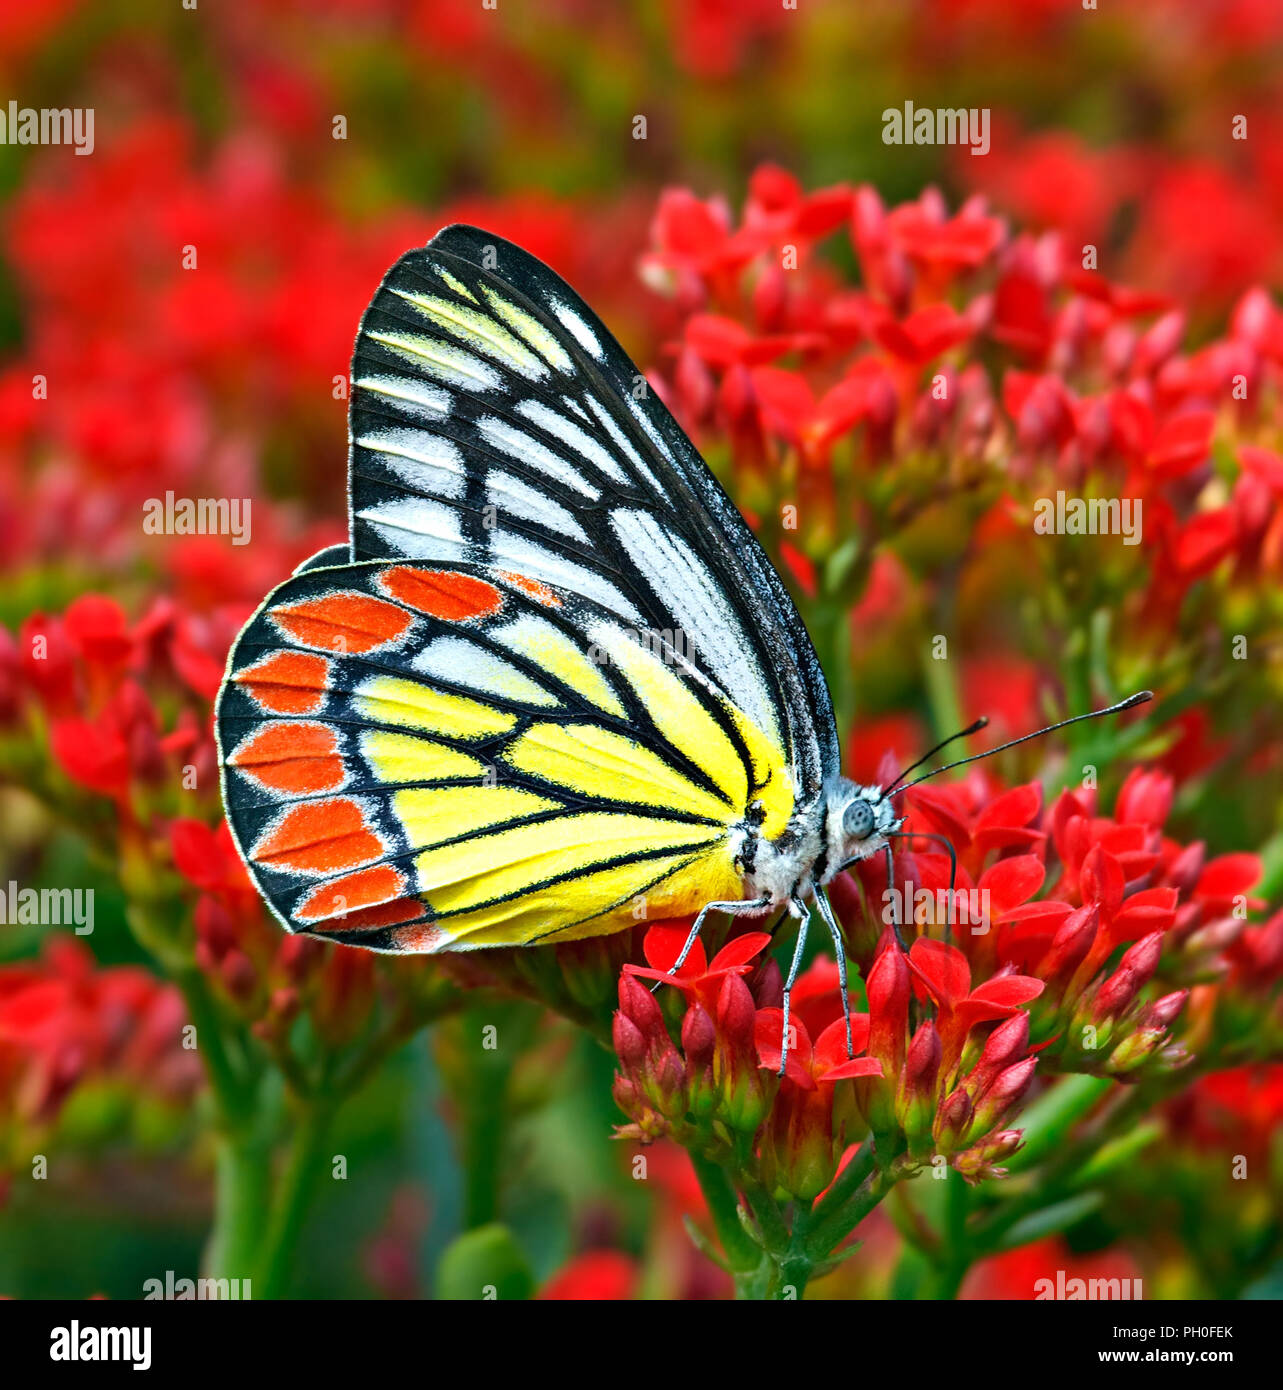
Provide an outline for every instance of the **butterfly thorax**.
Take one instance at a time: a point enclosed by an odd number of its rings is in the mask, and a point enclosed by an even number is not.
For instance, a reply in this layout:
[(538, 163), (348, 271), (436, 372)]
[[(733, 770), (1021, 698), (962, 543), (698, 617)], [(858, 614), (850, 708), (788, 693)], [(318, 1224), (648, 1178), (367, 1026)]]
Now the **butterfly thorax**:
[(842, 867), (879, 853), (902, 824), (879, 786), (861, 786), (841, 777), (834, 779), (816, 800), (797, 809), (784, 834), (777, 841), (760, 840), (752, 859), (752, 872), (747, 876), (745, 897), (769, 897), (774, 904), (809, 896), (815, 888), (828, 882)]

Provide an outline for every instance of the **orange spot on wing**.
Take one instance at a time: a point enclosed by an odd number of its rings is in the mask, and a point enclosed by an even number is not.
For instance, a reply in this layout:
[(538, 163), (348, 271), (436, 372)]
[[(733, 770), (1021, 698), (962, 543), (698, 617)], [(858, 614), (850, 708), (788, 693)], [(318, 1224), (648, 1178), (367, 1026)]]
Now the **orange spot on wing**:
[(294, 911), (294, 917), (303, 923), (337, 918), (337, 929), (348, 930), (396, 924), (422, 915), (425, 906), (418, 900), (399, 897), (407, 885), (404, 875), (391, 865), (378, 865), (329, 882), (314, 889)]
[(402, 638), (413, 620), (403, 609), (379, 599), (355, 592), (342, 592), (279, 606), (270, 610), (270, 616), (279, 627), (302, 644), (341, 653), (366, 653)]
[(496, 587), (482, 580), (459, 572), (429, 570), (406, 566), (398, 566), (385, 570), (380, 580), (381, 587), (391, 596), (423, 613), (442, 620), (459, 621), (498, 612), (502, 605), (502, 594)]
[(334, 730), (324, 725), (282, 722), (268, 724), (256, 732), (229, 758), (229, 762), (246, 772), (262, 785), (273, 790), (301, 794), (334, 790), (343, 782), (343, 763), (337, 751), (337, 739)]
[(526, 576), (509, 572), (503, 572), (501, 577), (544, 606), (561, 606), (561, 600), (554, 592), (541, 582)]
[(292, 714), (314, 713), (322, 706), (331, 664), (322, 657), (302, 653), (277, 652), (234, 674), (233, 679), (262, 707), (277, 713)]
[(449, 932), (429, 922), (423, 922), (401, 928), (393, 933), (400, 948), (405, 952), (422, 953), (432, 953), (442, 949), (450, 940)]
[(250, 856), (257, 862), (271, 868), (318, 874), (330, 873), (358, 867), (383, 853), (382, 843), (367, 824), (361, 807), (349, 798), (334, 798), (291, 808), (274, 829), (259, 839)]
[[(317, 928), (318, 932), (327, 935), (397, 926), (396, 924), (422, 917), (427, 910), (426, 906), (420, 899), (402, 898), (388, 903), (348, 913), (345, 917), (332, 919)], [(412, 931), (420, 928), (406, 928), (404, 930)]]

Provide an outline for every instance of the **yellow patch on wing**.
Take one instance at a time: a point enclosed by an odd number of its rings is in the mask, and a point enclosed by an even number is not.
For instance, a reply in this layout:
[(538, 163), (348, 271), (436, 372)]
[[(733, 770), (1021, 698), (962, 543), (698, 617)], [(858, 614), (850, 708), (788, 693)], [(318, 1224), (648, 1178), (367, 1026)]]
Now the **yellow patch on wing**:
[(536, 318), (496, 292), (489, 286), (483, 284), (482, 289), (494, 312), (542, 355), (550, 365), (563, 372), (571, 372), (573, 365), (571, 359), (553, 333)]
[(536, 377), (547, 374), (547, 364), (514, 334), (501, 327), (480, 311), (445, 299), (393, 287), (393, 293), (412, 306), (431, 322), (485, 355), (513, 366), (524, 375)]
[(782, 835), (793, 813), (795, 800), (791, 768), (783, 751), (775, 740), (767, 735), (736, 706), (727, 701), (726, 706), (750, 756), (754, 789), (750, 797), (762, 803), (766, 816), (757, 830), (764, 839), (773, 840)]
[(379, 676), (363, 681), (354, 694), (354, 704), (361, 715), (374, 722), (395, 724), (460, 739), (477, 739), (507, 732), (516, 724), (516, 716), (471, 699), (441, 692), (423, 683), (398, 677)]
[[(441, 789), (411, 788), (397, 792), (393, 798), (393, 808), (400, 821), (410, 846), (417, 848), (429, 847), (481, 828), (558, 809), (561, 803), (518, 788), (481, 785), (464, 785)], [(466, 855), (470, 847), (458, 846), (459, 853)]]
[(431, 739), (381, 730), (369, 730), (362, 735), (360, 745), (362, 754), (380, 780), (391, 783), (456, 779), (482, 776), (486, 770), (486, 764), (479, 759)]
[(393, 354), (431, 377), (462, 389), (496, 390), (502, 386), (502, 377), (488, 363), (472, 356), (454, 344), (419, 334), (367, 330), (365, 336), (389, 349)]
[(533, 661), (597, 708), (621, 718), (625, 717), (625, 710), (599, 669), (573, 640), (553, 624), (532, 615), (524, 615), (489, 634), (508, 649)]
[(461, 282), (442, 266), (436, 265), (435, 269), (437, 274), (446, 285), (459, 295), (477, 303), (475, 296), (469, 288)]
[(716, 846), (586, 872), (573, 880), (536, 889), (506, 901), (448, 917), (439, 925), (443, 936), (433, 949), (444, 950), (491, 946), (518, 946), (532, 942), (567, 941), (616, 932), (636, 925), (638, 921), (690, 915), (710, 901), (734, 900), (741, 894), (741, 882), (727, 849)]
[(713, 844), (724, 833), (717, 829), (616, 812), (584, 812), (514, 827), (419, 854), (415, 860), (418, 890), (429, 897), (435, 916), (465, 911), (524, 892), (545, 881), (567, 874), (580, 880), (597, 865), (654, 851), (682, 849), (691, 852)]
[(729, 826), (737, 819), (718, 798), (688, 780), (657, 755), (630, 738), (590, 723), (555, 724), (542, 722), (532, 725), (509, 745), (502, 757), (514, 769), (539, 777), (582, 796), (602, 800), (616, 800), (691, 813)]
[(618, 628), (601, 624), (591, 633), (594, 643), (604, 650), (638, 694), (663, 737), (709, 775), (731, 805), (741, 811), (747, 803), (748, 781), (742, 758), (718, 722), (706, 710), (674, 668)]

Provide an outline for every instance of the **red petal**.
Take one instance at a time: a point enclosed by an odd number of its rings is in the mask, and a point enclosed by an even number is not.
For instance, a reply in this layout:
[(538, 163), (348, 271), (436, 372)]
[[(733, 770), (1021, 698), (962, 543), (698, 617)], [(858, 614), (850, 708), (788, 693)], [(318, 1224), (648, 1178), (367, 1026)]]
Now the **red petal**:
[(708, 968), (710, 973), (746, 964), (755, 956), (769, 945), (772, 939), (769, 933), (759, 932), (750, 932), (731, 940), (716, 954)]
[[(781, 1043), (783, 1031), (783, 1009), (769, 1008), (755, 1011), (755, 1038), (760, 1066), (778, 1073), (781, 1057)], [(794, 1031), (794, 1041), (789, 1050), (786, 1077), (807, 1090), (816, 1088), (811, 1073), (813, 1054), (812, 1044), (804, 1024), (791, 1013), (790, 1026)]]
[(881, 1064), (877, 1059), (868, 1057), (859, 1057), (844, 1061), (837, 1066), (821, 1073), (820, 1081), (831, 1083), (846, 1079), (883, 1075)]
[(1089, 852), (1083, 862), (1080, 878), (1083, 901), (1098, 903), (1106, 916), (1112, 915), (1121, 904), (1125, 883), (1124, 875), (1116, 858), (1104, 850), (1100, 845), (1096, 845)]
[(1246, 893), (1259, 882), (1262, 874), (1262, 864), (1259, 856), (1249, 853), (1234, 853), (1220, 856), (1208, 862), (1204, 868), (1194, 894), (1200, 897), (1227, 898)]
[(984, 1002), (1007, 1008), (1015, 1008), (1039, 996), (1046, 987), (1042, 981), (1030, 976), (1009, 975), (996, 977), (981, 984), (972, 993), (968, 1002)]
[(1034, 782), (1010, 790), (1000, 795), (987, 805), (977, 819), (977, 830), (995, 827), (1026, 827), (1037, 816), (1042, 804), (1042, 788), (1040, 783)]
[[(820, 1034), (814, 1045), (814, 1069), (819, 1076), (829, 1069), (848, 1062), (845, 1021), (839, 1018), (827, 1026)], [(869, 1015), (853, 1014), (851, 1020), (852, 1051), (859, 1055), (867, 1046), (869, 1035)]]
[(70, 989), (65, 980), (49, 980), (32, 984), (6, 999), (0, 1005), (0, 1036), (18, 1042), (34, 1040), (51, 1024), (70, 1000)]
[(979, 890), (990, 894), (990, 912), (993, 919), (1004, 917), (1008, 911), (1025, 902), (1042, 886), (1045, 878), (1045, 866), (1036, 855), (1023, 855), (1002, 860), (982, 874), (977, 886)]
[[(678, 957), (690, 931), (690, 923), (669, 923), (665, 922), (652, 925), (647, 932), (643, 944), (643, 950), (647, 960), (654, 969), (667, 974)], [(697, 939), (679, 973), (682, 978), (705, 974), (707, 967), (707, 959), (702, 942)]]
[(937, 789), (926, 787), (915, 787), (905, 795), (912, 810), (912, 828), (939, 832), (951, 840), (959, 852), (971, 844), (971, 831), (947, 794)]
[(910, 967), (926, 987), (937, 1003), (946, 1008), (950, 1008), (967, 996), (970, 986), (970, 967), (964, 954), (953, 945), (923, 937), (914, 942), (909, 955)]

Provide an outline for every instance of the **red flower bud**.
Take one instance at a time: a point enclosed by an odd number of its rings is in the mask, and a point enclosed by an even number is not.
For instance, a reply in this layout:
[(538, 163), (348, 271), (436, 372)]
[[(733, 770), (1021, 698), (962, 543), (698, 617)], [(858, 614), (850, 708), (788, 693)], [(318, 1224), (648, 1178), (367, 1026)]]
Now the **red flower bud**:
[(953, 1151), (964, 1138), (970, 1122), (973, 1110), (972, 1103), (965, 1090), (959, 1089), (952, 1092), (940, 1105), (933, 1128), (933, 1135), (938, 1149), (945, 1153)]
[(219, 970), (220, 977), (229, 994), (240, 1002), (247, 1002), (254, 994), (257, 982), (257, 976), (253, 963), (247, 955), (239, 950), (233, 949), (223, 957)]
[(650, 990), (632, 975), (624, 974), (620, 977), (618, 991), (620, 1009), (649, 1041), (661, 1033), (667, 1038), (667, 1032), (659, 1003)]
[(931, 1122), (934, 1114), (937, 1076), (942, 1056), (942, 1044), (933, 1021), (928, 1020), (919, 1027), (909, 1045), (896, 1100), (896, 1117), (908, 1140), (911, 1152), (917, 1153), (927, 1146), (931, 1132)]
[(1181, 1013), (1189, 996), (1189, 990), (1181, 990), (1166, 995), (1150, 1004), (1141, 1013), (1137, 1021), (1138, 1029), (1166, 1029)]
[(285, 977), (290, 983), (298, 985), (308, 978), (322, 963), (326, 949), (320, 941), (306, 935), (286, 935), (277, 948), (276, 960)]
[(1118, 1018), (1131, 1003), (1157, 967), (1162, 950), (1163, 936), (1162, 932), (1154, 932), (1138, 941), (1124, 954), (1117, 970), (1101, 986), (1096, 995), (1092, 1008), (1092, 1018), (1097, 1022)]
[(967, 1080), (968, 1091), (977, 1098), (987, 1089), (1002, 1070), (1023, 1058), (1027, 1047), (1029, 1035), (1029, 1017), (1022, 1011), (1013, 1015), (998, 1026), (989, 1037), (979, 1059)]
[(715, 1108), (717, 1095), (713, 1074), (713, 1061), (716, 1044), (716, 1031), (712, 1019), (699, 1003), (694, 1002), (689, 1005), (682, 1021), (681, 1032), (682, 1047), (686, 1058), (686, 1078), (689, 1109), (699, 1118), (707, 1118)]
[(1037, 1063), (1037, 1057), (1028, 1057), (1002, 1070), (978, 1100), (968, 1133), (979, 1138), (993, 1129), (1018, 1107), (1032, 1084), (1033, 1076)]
[(723, 981), (716, 1007), (716, 1024), (719, 1037), (732, 1047), (752, 1057), (756, 1066), (755, 1039), (755, 1002), (747, 986), (739, 976), (729, 976)]
[(1201, 877), (1205, 859), (1205, 846), (1203, 842), (1195, 842), (1184, 849), (1168, 867), (1165, 876), (1165, 882), (1183, 895), (1191, 893)]
[(767, 1114), (778, 1083), (774, 1074), (760, 1067), (756, 1042), (756, 1022), (754, 1000), (744, 980), (737, 976), (727, 976), (723, 981), (715, 1012), (716, 1045), (713, 1061), (713, 1078), (719, 1094), (718, 1116), (734, 1131), (750, 1134), (756, 1131)]
[(1036, 973), (1047, 982), (1049, 994), (1058, 998), (1091, 948), (1097, 933), (1099, 921), (1099, 909), (1094, 903), (1071, 912), (1061, 924), (1038, 968)]
[(753, 976), (752, 993), (758, 1009), (773, 1008), (782, 1008), (783, 1000), (783, 977), (778, 963), (770, 956)]
[(869, 972), (866, 983), (870, 1018), (868, 1053), (882, 1063), (884, 1075), (893, 1076), (899, 1073), (904, 1063), (911, 989), (909, 968), (904, 956), (897, 946), (891, 945), (880, 954)]
[(1214, 955), (1226, 950), (1241, 936), (1247, 925), (1245, 918), (1223, 917), (1202, 926), (1188, 936), (1183, 944), (1183, 950), (1190, 955)]
[(968, 1181), (975, 1182), (985, 1178), (1002, 1177), (1007, 1170), (996, 1165), (1014, 1154), (1021, 1146), (1023, 1134), (1021, 1130), (1005, 1130), (992, 1135), (978, 1145), (956, 1155), (952, 1160), (952, 1166)]
[(612, 1042), (617, 1055), (624, 1067), (630, 1070), (640, 1069), (645, 1063), (648, 1053), (645, 1037), (635, 1023), (622, 1012), (615, 1012), (612, 1024)]
[(193, 919), (198, 940), (206, 946), (211, 958), (216, 961), (220, 960), (237, 945), (238, 934), (232, 917), (217, 899), (207, 894), (202, 894), (196, 905)]
[(681, 1032), (682, 1047), (691, 1068), (711, 1066), (716, 1039), (714, 1024), (707, 1012), (697, 1002), (690, 1005), (682, 1019)]

